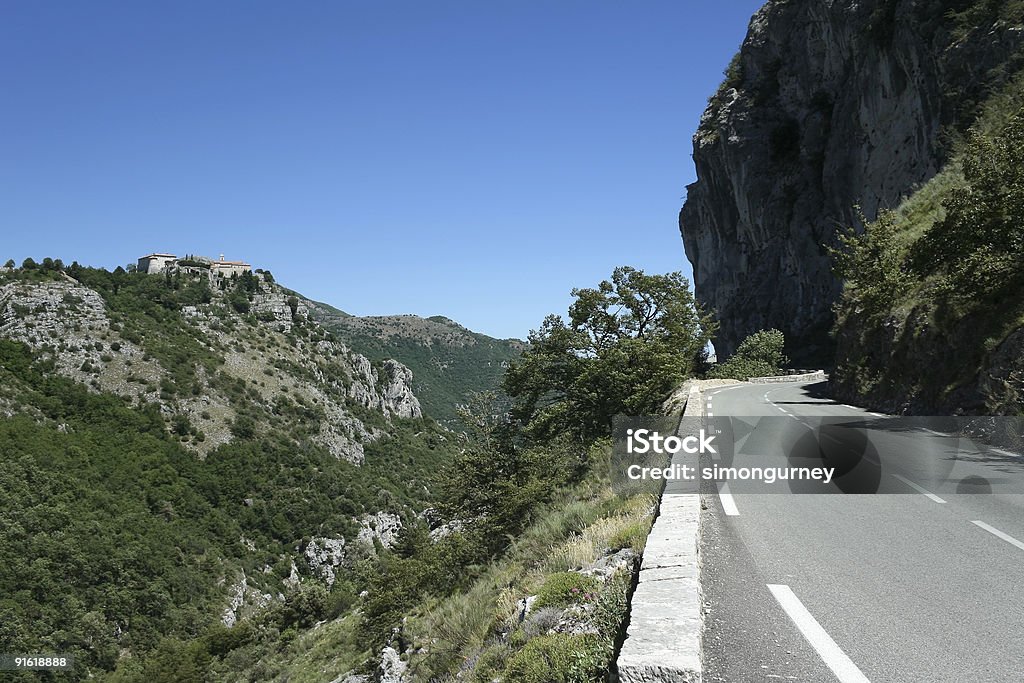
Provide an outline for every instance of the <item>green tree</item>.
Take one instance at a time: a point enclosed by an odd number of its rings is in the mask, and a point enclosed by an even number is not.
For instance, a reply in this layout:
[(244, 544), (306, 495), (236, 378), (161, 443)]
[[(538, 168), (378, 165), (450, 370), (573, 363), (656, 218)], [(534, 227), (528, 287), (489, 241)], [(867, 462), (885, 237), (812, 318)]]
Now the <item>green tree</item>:
[(530, 333), (530, 348), (510, 366), (503, 383), (506, 391), (514, 400), (513, 415), (537, 435), (549, 435), (565, 430), (587, 439), (608, 433), (612, 416), (622, 413), (637, 414), (653, 411), (680, 380), (691, 375), (701, 362), (716, 325), (695, 301), (687, 281), (679, 272), (652, 276), (631, 267), (619, 267), (595, 288), (573, 289), (568, 322), (556, 315), (547, 316), (539, 330)]
[(15, 268), (15, 261), (12, 259), (8, 259), (4, 266), (6, 268), (12, 269)]
[(783, 352), (785, 343), (783, 332), (775, 329), (757, 331), (743, 340), (733, 355), (726, 361), (712, 368), (709, 376), (716, 378), (730, 378), (744, 380), (752, 377), (777, 375), (788, 360)]
[(875, 222), (869, 223), (861, 216), (865, 229), (861, 234), (852, 229), (839, 236), (839, 248), (828, 248), (833, 261), (833, 273), (844, 282), (843, 305), (859, 315), (870, 315), (889, 310), (898, 297), (902, 296), (910, 280), (905, 264), (905, 250), (900, 239), (896, 215), (890, 211), (882, 211)]
[(910, 264), (918, 276), (923, 278), (935, 273), (944, 274), (946, 289), (972, 299), (1017, 289), (1023, 280), (1019, 263), (1024, 251), (1024, 110), (1013, 116), (999, 136), (986, 136), (979, 132), (972, 134), (962, 161), (965, 185), (953, 190), (944, 202), (945, 216), (926, 232), (911, 250)]

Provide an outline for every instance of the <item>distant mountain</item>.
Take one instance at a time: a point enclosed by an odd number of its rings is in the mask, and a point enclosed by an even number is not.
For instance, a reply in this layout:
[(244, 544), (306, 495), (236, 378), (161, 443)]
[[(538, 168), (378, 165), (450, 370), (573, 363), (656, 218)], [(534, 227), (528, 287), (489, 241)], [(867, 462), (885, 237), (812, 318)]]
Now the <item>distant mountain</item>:
[(374, 361), (397, 360), (412, 371), (412, 387), (426, 414), (440, 421), (449, 421), (456, 417), (457, 406), (466, 403), (471, 394), (497, 388), (506, 365), (526, 348), (526, 343), (517, 339), (496, 339), (470, 330), (444, 316), (422, 317), (409, 315), (356, 317), (322, 303), (307, 301), (311, 317), (346, 343), (356, 352)]

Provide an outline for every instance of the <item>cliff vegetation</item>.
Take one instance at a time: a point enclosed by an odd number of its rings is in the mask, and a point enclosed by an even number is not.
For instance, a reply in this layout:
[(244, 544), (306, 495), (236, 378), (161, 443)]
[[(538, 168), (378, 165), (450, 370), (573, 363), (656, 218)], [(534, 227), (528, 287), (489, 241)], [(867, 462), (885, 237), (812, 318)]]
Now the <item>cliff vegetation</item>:
[(837, 275), (846, 283), (836, 308), (837, 366), (833, 378), (837, 393), (898, 411), (1020, 414), (1024, 407), (1024, 368), (1021, 363), (1024, 317), (1024, 282), (1020, 265), (1024, 249), (1024, 102), (1019, 78), (1004, 92), (991, 100), (947, 167), (894, 211), (884, 212), (860, 234), (850, 231), (835, 254)]

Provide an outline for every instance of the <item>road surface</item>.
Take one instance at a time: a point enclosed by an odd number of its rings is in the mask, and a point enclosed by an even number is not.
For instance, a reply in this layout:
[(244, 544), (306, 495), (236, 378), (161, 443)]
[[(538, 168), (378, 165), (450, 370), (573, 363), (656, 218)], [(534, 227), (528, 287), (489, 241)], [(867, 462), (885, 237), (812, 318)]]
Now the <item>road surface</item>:
[[(705, 681), (918, 682), (1023, 681), (1024, 672), (1024, 495), (999, 492), (1024, 489), (1024, 459), (978, 447), (976, 451), (953, 439), (962, 452), (954, 464), (942, 433), (902, 429), (886, 430), (886, 418), (855, 407), (838, 404), (824, 396), (823, 385), (786, 384), (740, 385), (705, 392), (709, 416), (773, 416), (746, 439), (757, 439), (728, 460), (734, 467), (792, 463), (792, 438), (782, 434), (785, 425), (831, 416), (879, 426), (867, 428), (877, 451), (863, 463), (869, 483), (879, 494), (840, 493), (811, 495), (744, 493), (742, 485), (705, 495), (700, 553), (706, 614), (703, 635)], [(961, 490), (982, 491), (986, 481), (995, 483), (995, 494), (957, 493), (957, 481)]]

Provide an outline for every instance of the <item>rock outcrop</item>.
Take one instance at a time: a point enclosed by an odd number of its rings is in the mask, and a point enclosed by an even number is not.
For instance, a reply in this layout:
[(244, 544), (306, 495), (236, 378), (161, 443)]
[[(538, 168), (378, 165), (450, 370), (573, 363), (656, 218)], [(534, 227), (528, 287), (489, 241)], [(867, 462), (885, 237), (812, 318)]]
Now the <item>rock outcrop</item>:
[[(231, 426), (238, 416), (230, 395), (229, 381), (247, 386), (245, 400), (260, 404), (267, 421), (302, 421), (304, 427), (317, 426), (309, 441), (328, 450), (335, 458), (362, 463), (365, 446), (387, 432), (354, 416), (350, 402), (381, 414), (386, 423), (395, 418), (418, 418), (423, 414), (412, 388), (412, 371), (394, 359), (375, 364), (335, 339), (309, 318), (307, 301), (267, 280), (251, 298), (248, 316), (228, 307), (217, 278), (212, 278), (211, 301), (180, 307), (180, 327), (201, 348), (216, 357), (216, 368), (196, 367), (193, 390), (174, 396), (165, 389), (176, 368), (165, 358), (163, 364), (148, 348), (144, 335), (131, 333), (142, 313), (121, 314), (111, 310), (101, 293), (62, 273), (58, 278), (0, 282), (0, 338), (23, 342), (54, 361), (56, 372), (100, 391), (158, 404), (169, 423), (180, 417), (202, 430), (203, 439), (190, 439), (187, 445), (203, 457), (233, 438)], [(14, 413), (0, 391), (0, 414)], [(186, 283), (209, 275), (183, 271)]]
[(679, 221), (686, 252), (693, 265), (696, 297), (716, 314), (722, 326), (715, 346), (720, 358), (730, 355), (746, 335), (763, 328), (778, 328), (787, 335), (789, 356), (798, 363), (830, 357), (831, 306), (840, 292), (826, 247), (834, 245), (840, 228), (860, 226), (857, 205), (869, 221), (936, 173), (948, 157), (950, 140), (972, 123), (978, 104), (1020, 66), (1024, 31), (999, 19), (999, 9), (974, 9), (969, 22), (954, 12), (979, 3), (945, 0), (770, 0), (752, 18), (747, 36), (718, 93), (712, 96), (693, 141), (697, 181), (689, 187)]

